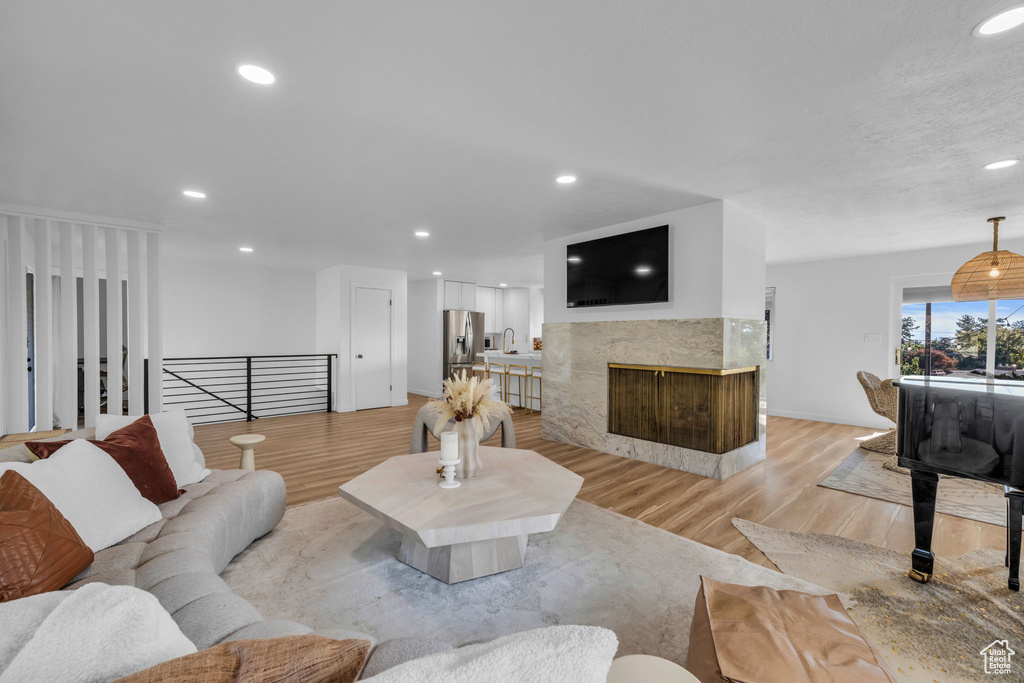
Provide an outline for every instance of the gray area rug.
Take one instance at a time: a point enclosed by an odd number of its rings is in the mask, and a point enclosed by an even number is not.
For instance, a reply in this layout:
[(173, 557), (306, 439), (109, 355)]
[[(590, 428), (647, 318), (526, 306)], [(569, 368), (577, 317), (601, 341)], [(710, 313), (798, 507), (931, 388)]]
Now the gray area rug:
[(554, 532), (531, 536), (524, 568), (449, 586), (396, 560), (400, 536), (341, 498), (289, 508), (280, 526), (236, 558), (222, 576), (235, 592), (252, 602), (267, 619), (291, 619), (316, 629), (339, 628), (361, 631), (382, 640), (395, 637), (433, 637), (457, 644), (555, 624), (599, 625), (616, 631), (620, 642), (619, 655), (642, 653), (660, 656), (685, 665), (691, 620), (700, 574), (731, 583), (768, 586), (822, 594), (830, 591), (582, 501), (574, 501)]
[[(912, 506), (911, 483), (910, 476), (889, 470), (882, 467), (888, 456), (857, 448), (829, 475), (818, 486), (839, 490), (908, 506)], [(954, 477), (942, 477), (939, 482), (936, 510), (942, 513), (1006, 527), (1006, 504), (1003, 488), (997, 485)]]
[[(1007, 570), (1003, 565), (1003, 552), (981, 549), (956, 558), (937, 557), (933, 579), (925, 585), (909, 579), (910, 555), (836, 536), (781, 531), (736, 518), (732, 523), (784, 572), (857, 600), (849, 612), (864, 634), (877, 646), (887, 661), (905, 681), (978, 681), (986, 678), (981, 650), (995, 640), (1009, 639), (1011, 649), (1024, 654), (1024, 595), (1006, 588)], [(1024, 659), (1013, 662), (1013, 675), (1002, 680), (1024, 680)]]

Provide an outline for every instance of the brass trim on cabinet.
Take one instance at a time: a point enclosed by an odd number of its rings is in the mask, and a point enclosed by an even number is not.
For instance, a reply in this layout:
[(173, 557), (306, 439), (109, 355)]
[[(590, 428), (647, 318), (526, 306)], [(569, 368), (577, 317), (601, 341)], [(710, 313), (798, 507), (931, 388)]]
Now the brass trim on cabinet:
[(754, 366), (731, 369), (697, 368), (689, 368), (666, 366), (640, 365), (609, 363), (608, 368), (614, 368), (661, 372), (663, 377), (665, 372), (722, 376), (750, 372), (755, 372), (759, 370), (758, 366)]

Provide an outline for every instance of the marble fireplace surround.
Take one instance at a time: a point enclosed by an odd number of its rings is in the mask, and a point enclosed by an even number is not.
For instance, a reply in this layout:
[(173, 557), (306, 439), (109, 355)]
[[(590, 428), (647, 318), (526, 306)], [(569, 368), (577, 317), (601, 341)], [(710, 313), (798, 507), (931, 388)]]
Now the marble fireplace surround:
[[(544, 346), (542, 432), (544, 438), (594, 449), (722, 480), (764, 459), (766, 412), (765, 322), (758, 320), (727, 318), (549, 323), (543, 325)], [(758, 440), (729, 452), (717, 454), (608, 433), (608, 363), (724, 369), (760, 366)]]

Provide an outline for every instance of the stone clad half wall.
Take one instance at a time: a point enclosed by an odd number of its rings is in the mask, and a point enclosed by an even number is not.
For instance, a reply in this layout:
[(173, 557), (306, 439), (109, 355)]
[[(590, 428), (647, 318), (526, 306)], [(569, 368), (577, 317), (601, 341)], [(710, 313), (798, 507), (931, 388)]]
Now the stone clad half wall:
[[(728, 318), (698, 318), (694, 319), (546, 323), (543, 327), (544, 351), (542, 434), (544, 438), (594, 449), (722, 480), (764, 459), (766, 414), (765, 324), (759, 320)], [(608, 367), (609, 363), (717, 370), (759, 367), (760, 384), (757, 405), (758, 419), (757, 440), (730, 451), (719, 454), (609, 433), (608, 426)]]

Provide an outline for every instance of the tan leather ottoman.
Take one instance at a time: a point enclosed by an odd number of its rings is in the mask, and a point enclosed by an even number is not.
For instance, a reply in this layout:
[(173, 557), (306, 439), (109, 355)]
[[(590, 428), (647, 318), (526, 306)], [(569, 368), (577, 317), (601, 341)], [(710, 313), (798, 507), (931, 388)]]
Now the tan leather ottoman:
[(861, 634), (836, 595), (815, 596), (793, 591), (778, 591), (762, 586), (751, 587), (728, 584), (702, 577), (702, 586), (696, 599), (686, 669), (704, 683), (808, 683), (822, 681), (833, 683), (897, 683), (895, 677)]

